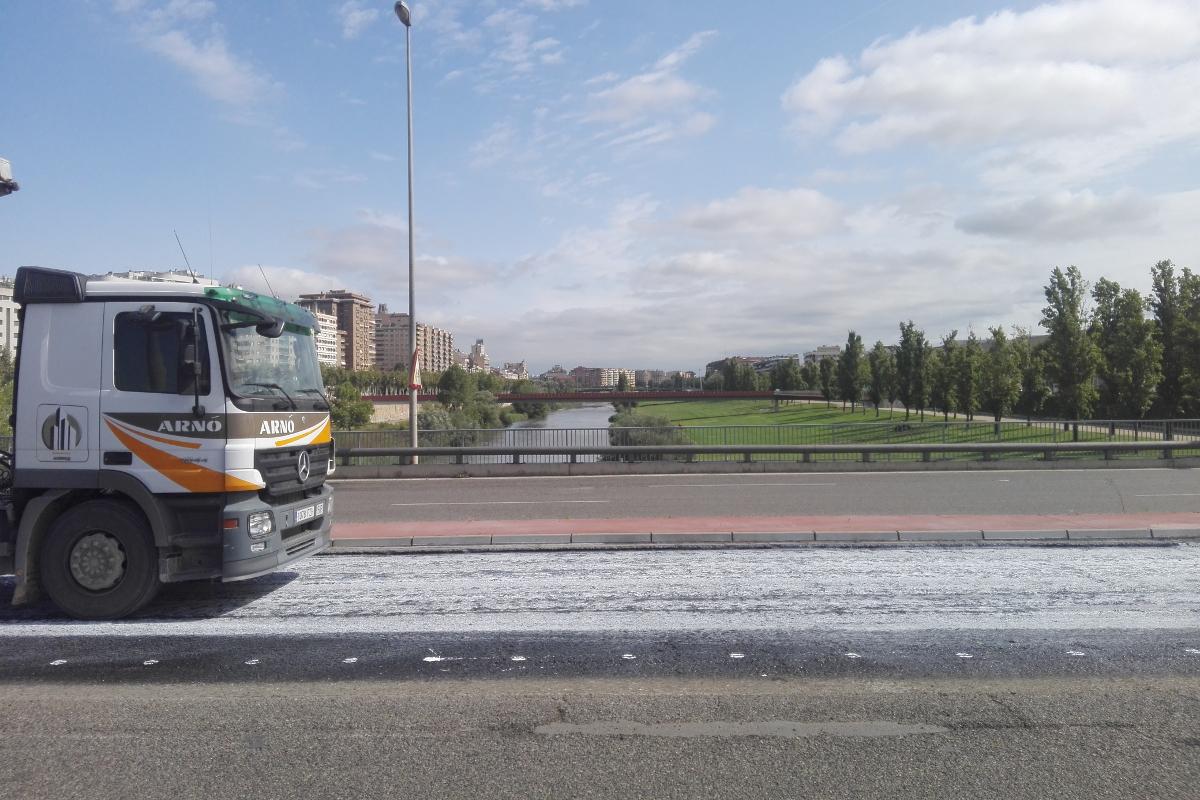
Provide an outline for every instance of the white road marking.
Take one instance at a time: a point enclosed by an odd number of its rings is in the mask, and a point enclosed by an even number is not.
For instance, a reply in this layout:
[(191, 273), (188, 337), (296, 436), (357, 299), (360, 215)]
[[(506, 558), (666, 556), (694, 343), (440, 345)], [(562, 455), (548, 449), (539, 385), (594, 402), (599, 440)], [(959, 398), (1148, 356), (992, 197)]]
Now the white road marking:
[(467, 502), (430, 502), (408, 503), (392, 503), (391, 506), (453, 506), (476, 505), (492, 505), (515, 504), (521, 505), (544, 504), (571, 504), (594, 503), (609, 503), (609, 500), (554, 500), (552, 501), (489, 501)]
[(463, 659), (460, 657), (445, 657), (434, 655), (424, 657), (422, 661), (430, 662), (458, 661)]
[(853, 652), (846, 652), (845, 656), (852, 659), (857, 659), (861, 658), (861, 655)]
[(831, 483), (716, 483), (694, 484), (670, 483), (668, 484), (647, 484), (645, 488), (701, 487), (731, 487), (756, 486), (834, 486), (837, 484)]
[(957, 652), (956, 656), (963, 659), (968, 659), (973, 658), (973, 655), (968, 653), (962, 652)]
[(1200, 655), (1200, 649), (1194, 648), (1186, 648), (1185, 651), (1186, 653)]
[(636, 659), (636, 655), (627, 653), (622, 655), (622, 658), (626, 660), (631, 660)]
[(160, 663), (155, 659), (151, 659), (143, 661), (143, 665), (147, 666), (151, 666)]
[(245, 665), (257, 665), (261, 662), (260, 661), (259, 659), (251, 659), (243, 663), (247, 664)]
[(1070, 650), (1065, 653), (1069, 656), (1084, 656), (1087, 655), (1083, 652)]
[(547, 735), (631, 736), (681, 738), (708, 737), (763, 737), (804, 738), (822, 736), (835, 736), (861, 738), (887, 737), (948, 732), (944, 727), (927, 724), (902, 724), (890, 721), (828, 722), (819, 723), (778, 721), (741, 723), (737, 722), (692, 722), (649, 724), (625, 721), (603, 721), (582, 724), (570, 723), (552, 723), (535, 728), (535, 733)]
[(50, 663), (51, 666), (57, 666), (62, 665), (67, 663), (67, 660), (63, 659), (58, 659)]
[(358, 661), (358, 657), (350, 657), (342, 660), (342, 663), (350, 664), (354, 664)]
[(519, 655), (510, 656), (510, 660), (516, 662), (522, 662), (526, 660), (526, 657)]
[(734, 653), (730, 653), (730, 658), (737, 659), (741, 659), (745, 657), (743, 653), (736, 652)]

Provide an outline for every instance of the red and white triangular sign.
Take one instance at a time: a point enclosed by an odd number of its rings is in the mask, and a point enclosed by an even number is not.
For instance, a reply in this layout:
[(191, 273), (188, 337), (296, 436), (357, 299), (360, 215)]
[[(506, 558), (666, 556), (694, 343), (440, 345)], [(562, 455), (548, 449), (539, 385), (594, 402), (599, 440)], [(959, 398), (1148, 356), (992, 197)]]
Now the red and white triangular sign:
[(414, 351), (412, 364), (412, 368), (410, 374), (410, 388), (415, 389), (419, 389), (423, 388), (421, 376), (421, 369), (418, 351)]

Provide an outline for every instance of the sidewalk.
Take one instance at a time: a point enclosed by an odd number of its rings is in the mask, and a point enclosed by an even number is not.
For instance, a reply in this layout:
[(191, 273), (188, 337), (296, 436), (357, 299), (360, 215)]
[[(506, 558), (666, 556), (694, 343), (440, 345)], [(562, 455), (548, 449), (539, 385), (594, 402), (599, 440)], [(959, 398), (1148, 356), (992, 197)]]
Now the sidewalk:
[(334, 523), (333, 536), (335, 549), (533, 545), (674, 545), (731, 543), (770, 544), (901, 542), (1136, 541), (1200, 541), (1200, 513), (1163, 513), (1155, 514), (1023, 515), (717, 517), (677, 518), (476, 521), (464, 522)]

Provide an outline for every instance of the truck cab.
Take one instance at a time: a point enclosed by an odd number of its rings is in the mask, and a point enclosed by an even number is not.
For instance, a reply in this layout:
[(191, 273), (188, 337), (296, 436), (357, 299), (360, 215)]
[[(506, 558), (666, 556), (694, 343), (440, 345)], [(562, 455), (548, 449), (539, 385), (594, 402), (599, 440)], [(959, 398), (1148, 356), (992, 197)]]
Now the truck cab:
[(190, 580), (242, 581), (330, 547), (334, 490), (325, 482), (334, 465), (330, 418), (314, 341), (319, 324), (308, 311), (290, 303), (236, 288), (102, 277), (24, 266), (16, 274), (13, 297), (21, 306), (12, 425), (15, 439), (7, 486), (0, 486), (0, 571), (16, 574), (15, 605), (31, 602), (44, 593), (69, 615), (86, 619), (114, 619), (132, 614), (151, 600), (163, 583)]

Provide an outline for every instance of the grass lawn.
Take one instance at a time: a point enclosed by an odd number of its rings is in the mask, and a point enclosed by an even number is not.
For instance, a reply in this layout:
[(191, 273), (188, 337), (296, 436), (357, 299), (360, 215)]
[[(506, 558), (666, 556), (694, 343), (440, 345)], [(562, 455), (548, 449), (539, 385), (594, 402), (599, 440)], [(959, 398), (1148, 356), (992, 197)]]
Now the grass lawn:
[[(842, 411), (840, 401), (827, 408), (825, 402), (781, 404), (779, 413), (773, 411), (773, 402), (769, 400), (712, 400), (714, 401), (641, 402), (636, 410), (650, 414), (668, 416), (673, 423), (680, 422), (687, 426), (812, 424), (889, 422), (888, 412), (883, 409), (877, 419), (873, 408), (868, 408), (865, 416), (861, 408), (854, 412)], [(904, 415), (901, 409), (890, 421), (903, 421)], [(933, 419), (927, 413), (926, 420)]]
[[(771, 401), (710, 401), (644, 402), (637, 409), (645, 413), (668, 416), (673, 423), (681, 423), (692, 440), (699, 444), (832, 444), (1006, 442), (1059, 442), (1082, 441), (1133, 441), (1132, 431), (1118, 429), (1111, 438), (1107, 426), (1080, 426), (1077, 432), (1054, 422), (1036, 422), (1031, 425), (1013, 421), (1001, 423), (999, 437), (994, 423), (985, 416), (967, 424), (961, 417), (944, 425), (942, 415), (927, 411), (924, 424), (916, 413), (905, 423), (903, 410), (890, 415), (883, 410), (877, 418), (873, 408), (853, 413), (836, 404), (829, 408), (823, 403), (799, 403), (781, 406), (780, 412), (773, 412)], [(813, 425), (809, 428), (775, 427)], [(1147, 439), (1158, 438), (1145, 433)]]

